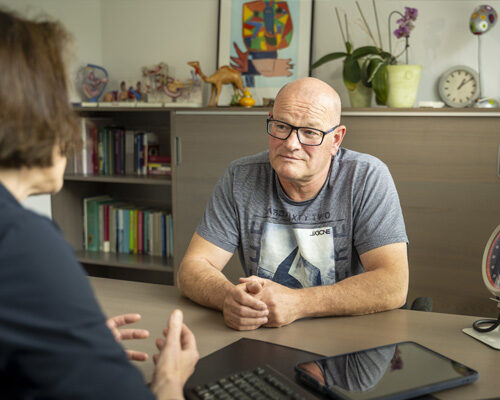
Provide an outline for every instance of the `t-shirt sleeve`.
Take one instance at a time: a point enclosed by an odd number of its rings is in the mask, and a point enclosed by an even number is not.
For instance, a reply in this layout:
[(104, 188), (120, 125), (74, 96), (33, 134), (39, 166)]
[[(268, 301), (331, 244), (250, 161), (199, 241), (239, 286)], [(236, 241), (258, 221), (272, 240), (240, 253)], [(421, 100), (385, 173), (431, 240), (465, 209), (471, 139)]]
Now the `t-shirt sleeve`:
[(408, 242), (403, 216), (397, 191), (391, 175), (386, 165), (379, 161), (375, 163), (366, 163), (356, 178), (358, 188), (354, 190), (353, 242), (358, 254), (389, 244), (401, 242)]
[(45, 218), (29, 216), (19, 219), (0, 235), (0, 340), (2, 348), (0, 360), (0, 368), (4, 371), (2, 379), (9, 383), (14, 391), (22, 387), (26, 398), (85, 399), (154, 399), (153, 395), (147, 387), (139, 371), (129, 362), (123, 349), (115, 340), (105, 324), (105, 318), (94, 296), (84, 271), (77, 261), (72, 249), (54, 225)]
[(217, 183), (209, 199), (203, 216), (196, 230), (198, 234), (208, 241), (225, 250), (232, 253), (238, 246), (240, 238), (239, 226), (233, 193), (234, 187), (234, 174), (230, 165), (221, 177)]

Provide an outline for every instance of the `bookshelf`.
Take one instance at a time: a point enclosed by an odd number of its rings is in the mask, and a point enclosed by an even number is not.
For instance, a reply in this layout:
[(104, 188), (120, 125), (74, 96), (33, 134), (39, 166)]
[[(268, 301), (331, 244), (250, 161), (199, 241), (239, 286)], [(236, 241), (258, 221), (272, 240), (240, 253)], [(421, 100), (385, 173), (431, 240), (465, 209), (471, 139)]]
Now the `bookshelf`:
[[(85, 248), (84, 222), (84, 210), (83, 199), (94, 196), (108, 195), (119, 202), (132, 205), (140, 209), (152, 209), (172, 212), (172, 176), (137, 175), (133, 174), (115, 175), (85, 174), (73, 172), (74, 159), (68, 159), (68, 166), (64, 178), (64, 186), (60, 192), (52, 196), (52, 216), (61, 229), (65, 237), (75, 249), (76, 256), (89, 275), (112, 278), (167, 284), (173, 284), (174, 257), (144, 254), (129, 254), (117, 252), (90, 251)], [(138, 110), (131, 108), (104, 108), (96, 109), (75, 107), (76, 112), (85, 119), (102, 125), (117, 126), (127, 130), (153, 132), (157, 135), (161, 154), (171, 156), (171, 142), (170, 111), (163, 109), (144, 109)]]

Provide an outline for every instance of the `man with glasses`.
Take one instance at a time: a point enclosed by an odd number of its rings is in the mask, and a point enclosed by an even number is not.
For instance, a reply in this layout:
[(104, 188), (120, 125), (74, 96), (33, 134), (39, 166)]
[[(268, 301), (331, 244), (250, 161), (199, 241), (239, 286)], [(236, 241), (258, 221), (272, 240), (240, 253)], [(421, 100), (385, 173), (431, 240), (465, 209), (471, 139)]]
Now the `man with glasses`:
[[(281, 89), (266, 123), (269, 145), (268, 151), (234, 161), (218, 182), (179, 269), (178, 284), (184, 294), (200, 304), (222, 310), (227, 326), (241, 330), (282, 326), (301, 318), (319, 316), (365, 314), (396, 308), (405, 304), (408, 285), (407, 238), (398, 196), (391, 176), (386, 166), (376, 157), (340, 148), (346, 129), (340, 122), (340, 97), (329, 85), (315, 78), (303, 78), (287, 85)], [(233, 286), (221, 272), (237, 248), (246, 276)]]

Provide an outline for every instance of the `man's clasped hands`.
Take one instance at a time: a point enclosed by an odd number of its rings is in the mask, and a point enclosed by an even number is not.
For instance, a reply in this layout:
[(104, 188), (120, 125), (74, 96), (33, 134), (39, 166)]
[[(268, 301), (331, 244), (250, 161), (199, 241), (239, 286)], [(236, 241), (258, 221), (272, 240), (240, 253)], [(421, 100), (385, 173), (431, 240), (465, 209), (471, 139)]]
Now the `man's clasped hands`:
[(297, 311), (298, 302), (299, 300), (298, 291), (287, 287), (267, 279), (255, 276), (240, 278), (239, 283), (227, 292), (224, 300), (223, 313), (226, 324), (233, 329), (242, 330), (252, 330), (262, 327), (280, 327), (289, 324), (299, 318)]

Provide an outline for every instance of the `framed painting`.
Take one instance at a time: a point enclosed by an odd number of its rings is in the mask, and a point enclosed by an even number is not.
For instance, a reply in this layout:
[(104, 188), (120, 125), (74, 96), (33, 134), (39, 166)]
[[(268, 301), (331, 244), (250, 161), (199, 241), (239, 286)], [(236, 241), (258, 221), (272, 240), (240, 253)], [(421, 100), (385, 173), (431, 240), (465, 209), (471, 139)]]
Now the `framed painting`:
[[(310, 65), (314, 0), (219, 0), (218, 67), (227, 65), (240, 72), (243, 78), (244, 85), (249, 88), (255, 100), (257, 105), (262, 105), (262, 98), (274, 98), (281, 87), (287, 83), (310, 75)], [(233, 93), (230, 86), (226, 85), (221, 93), (219, 104), (229, 104)]]

